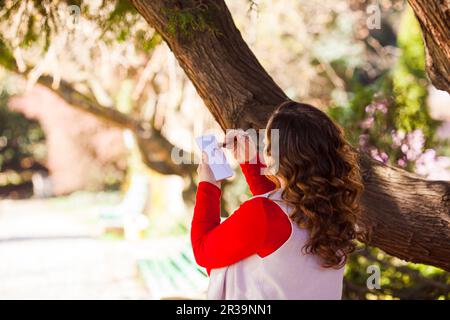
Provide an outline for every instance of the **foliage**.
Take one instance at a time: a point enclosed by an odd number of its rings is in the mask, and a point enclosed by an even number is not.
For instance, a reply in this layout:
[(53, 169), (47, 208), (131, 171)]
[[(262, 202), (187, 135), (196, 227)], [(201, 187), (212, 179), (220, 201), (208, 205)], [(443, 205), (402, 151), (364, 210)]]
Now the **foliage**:
[(190, 7), (185, 7), (175, 6), (175, 8), (163, 8), (162, 13), (168, 17), (168, 23), (166, 27), (169, 33), (173, 36), (182, 36), (186, 38), (192, 37), (197, 32), (209, 31), (210, 32), (217, 32), (217, 28), (214, 27), (214, 21), (211, 17), (208, 5), (205, 4), (201, 1), (197, 1)]
[[(2, 1), (0, 8), (0, 16), (9, 29), (8, 33), (3, 33), (0, 38), (3, 43), (7, 45), (10, 50), (19, 47), (24, 49), (34, 47), (39, 48), (42, 54), (46, 53), (52, 43), (58, 35), (67, 33), (74, 38), (76, 27), (80, 20), (96, 24), (101, 30), (99, 40), (109, 44), (126, 41), (133, 42), (134, 47), (139, 51), (148, 52), (161, 42), (161, 38), (155, 33), (146, 31), (146, 24), (129, 1), (123, 0), (92, 2), (86, 1), (43, 1), (33, 0), (11, 1)], [(70, 11), (73, 6), (77, 6), (80, 11), (80, 17)]]
[[(445, 271), (431, 266), (409, 263), (388, 255), (378, 249), (365, 247), (362, 246), (351, 258), (347, 264), (345, 272), (344, 292), (343, 294), (345, 299), (385, 299), (389, 300), (394, 299), (450, 299), (450, 276)], [(368, 266), (377, 266), (380, 271), (380, 289), (368, 289), (366, 281), (372, 273), (367, 271)]]
[[(10, 111), (7, 106), (8, 96), (7, 91), (0, 91), (0, 189), (3, 189), (2, 195), (12, 196), (12, 192), (20, 194), (26, 194), (30, 193), (30, 182), (33, 171), (46, 170), (40, 162), (44, 161), (46, 153), (45, 140), (44, 132), (37, 121), (27, 119), (22, 115), (18, 113)], [(15, 186), (15, 188), (10, 187)]]
[(399, 106), (394, 117), (394, 126), (400, 130), (408, 132), (418, 129), (422, 130), (425, 136), (431, 140), (434, 133), (435, 124), (431, 119), (426, 109), (427, 81), (425, 71), (425, 49), (423, 44), (420, 26), (414, 15), (413, 11), (409, 8), (405, 13), (401, 21), (400, 30), (398, 34), (398, 45), (402, 53), (401, 54), (392, 75), (393, 87), (393, 92), (395, 96), (395, 103)]
[[(435, 154), (443, 152), (443, 144), (436, 150), (430, 148), (437, 143), (435, 132), (439, 122), (431, 119), (426, 105), (427, 89), (424, 61), (424, 49), (419, 26), (411, 10), (406, 10), (403, 16), (398, 34), (398, 46), (400, 54), (393, 70), (382, 75), (373, 83), (364, 86), (356, 77), (350, 85), (351, 91), (349, 100), (347, 104), (332, 107), (328, 111), (329, 115), (345, 128), (349, 139), (362, 150), (368, 153), (377, 160), (402, 167), (432, 179), (431, 173), (440, 178), (443, 171), (448, 173), (448, 160)], [(352, 255), (346, 268), (344, 297), (348, 299), (450, 299), (450, 275), (442, 270), (429, 266), (407, 263), (386, 254), (378, 249), (361, 246), (358, 252)], [(369, 290), (365, 284), (369, 275), (365, 269), (370, 265), (378, 265), (381, 271), (381, 288)]]
[[(399, 166), (411, 171), (416, 171), (418, 165), (423, 165), (424, 161), (439, 161), (438, 157), (429, 157), (437, 152), (430, 147), (436, 144), (435, 132), (439, 122), (431, 119), (426, 105), (427, 89), (427, 82), (424, 63), (424, 48), (420, 34), (420, 28), (411, 11), (407, 10), (404, 14), (398, 36), (400, 55), (392, 71), (386, 73), (370, 85), (362, 85), (356, 78), (351, 84), (352, 94), (347, 104), (333, 107), (328, 110), (329, 115), (347, 129), (348, 138), (362, 150), (367, 152), (379, 161)], [(420, 173), (428, 177), (429, 171), (423, 169)], [(433, 166), (432, 162), (426, 165)]]
[(7, 67), (11, 69), (14, 68), (15, 62), (15, 60), (9, 48), (8, 48), (6, 43), (2, 40), (1, 35), (0, 37), (0, 64)]
[(44, 132), (37, 121), (29, 120), (22, 115), (18, 113), (10, 111), (7, 106), (8, 97), (7, 93), (2, 93), (0, 97), (0, 170), (4, 171), (9, 168), (15, 167), (15, 165), (24, 163), (23, 159), (28, 159), (31, 157), (37, 159), (42, 159), (46, 156), (44, 150), (41, 148), (45, 138)]

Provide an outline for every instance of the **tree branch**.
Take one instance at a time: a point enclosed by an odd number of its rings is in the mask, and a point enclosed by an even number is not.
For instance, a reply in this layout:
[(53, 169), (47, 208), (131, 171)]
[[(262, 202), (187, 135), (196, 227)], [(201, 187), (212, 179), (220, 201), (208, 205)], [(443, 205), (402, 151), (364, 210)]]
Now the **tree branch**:
[[(57, 94), (68, 103), (78, 109), (92, 114), (98, 118), (118, 127), (129, 129), (134, 133), (144, 162), (147, 166), (162, 174), (171, 174), (191, 177), (195, 172), (195, 166), (191, 164), (177, 164), (172, 161), (172, 151), (175, 146), (170, 143), (159, 131), (148, 125), (139, 121), (128, 115), (109, 107), (104, 107), (81, 93), (72, 87), (72, 85), (62, 79), (59, 86), (56, 90), (52, 88), (53, 78), (49, 76), (43, 76), (39, 78), (38, 82), (50, 89)], [(182, 150), (186, 157), (191, 157), (190, 153)]]
[(426, 64), (428, 76), (436, 88), (446, 91), (450, 93), (450, 2), (447, 0), (407, 0), (413, 9), (420, 23), (423, 32), (423, 36), (426, 48)]

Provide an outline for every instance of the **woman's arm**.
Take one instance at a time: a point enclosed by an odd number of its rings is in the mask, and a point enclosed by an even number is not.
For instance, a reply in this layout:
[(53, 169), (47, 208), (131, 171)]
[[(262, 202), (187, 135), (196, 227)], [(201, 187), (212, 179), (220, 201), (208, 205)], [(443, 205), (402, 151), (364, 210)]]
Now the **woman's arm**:
[[(216, 186), (208, 182), (200, 182), (197, 193), (193, 219), (191, 226), (191, 241), (196, 262), (207, 269), (209, 275), (212, 268), (219, 268), (233, 264), (251, 255), (256, 254), (263, 256), (270, 254), (286, 241), (291, 231), (291, 226), (287, 217), (276, 204), (265, 198), (255, 198), (244, 203), (228, 218), (220, 224), (220, 198), (221, 190)], [(269, 228), (269, 219), (272, 232), (268, 232)]]
[(250, 190), (253, 195), (258, 195), (266, 193), (275, 189), (276, 185), (263, 174), (261, 174), (262, 169), (267, 167), (261, 162), (259, 155), (257, 155), (255, 160), (247, 162), (240, 164), (241, 169), (244, 175), (249, 186)]

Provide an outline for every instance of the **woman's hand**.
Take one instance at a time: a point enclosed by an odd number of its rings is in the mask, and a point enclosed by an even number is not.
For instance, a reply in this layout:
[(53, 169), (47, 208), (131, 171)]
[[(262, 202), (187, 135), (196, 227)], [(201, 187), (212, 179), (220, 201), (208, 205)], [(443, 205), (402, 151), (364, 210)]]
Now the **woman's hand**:
[(249, 134), (241, 129), (236, 130), (235, 129), (231, 130), (227, 130), (223, 146), (230, 150), (233, 154), (235, 158), (239, 163), (243, 163), (248, 162), (254, 160), (257, 155), (257, 147), (255, 142)]
[(201, 162), (198, 167), (197, 171), (199, 179), (199, 182), (205, 181), (215, 185), (219, 188), (221, 187), (221, 181), (216, 181), (212, 172), (208, 164), (208, 158), (206, 153), (202, 151), (202, 158)]

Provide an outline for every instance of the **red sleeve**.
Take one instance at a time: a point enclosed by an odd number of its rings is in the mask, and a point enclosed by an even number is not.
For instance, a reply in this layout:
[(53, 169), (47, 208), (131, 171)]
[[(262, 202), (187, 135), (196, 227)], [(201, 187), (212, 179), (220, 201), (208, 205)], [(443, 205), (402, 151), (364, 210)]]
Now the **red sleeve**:
[[(219, 268), (233, 264), (253, 254), (265, 256), (276, 250), (289, 237), (291, 230), (291, 225), (285, 213), (273, 202), (265, 198), (255, 198), (243, 203), (233, 214), (222, 223), (220, 223), (220, 189), (212, 184), (205, 182), (201, 182), (198, 188), (193, 218), (191, 226), (191, 241), (196, 262), (207, 269), (209, 275), (212, 268)], [(271, 232), (268, 232), (269, 228), (269, 218)]]
[(265, 175), (261, 173), (262, 169), (267, 167), (261, 162), (259, 154), (256, 159), (255, 163), (248, 162), (240, 164), (243, 173), (249, 186), (250, 190), (253, 195), (258, 195), (263, 194), (275, 189), (275, 184), (270, 180)]

